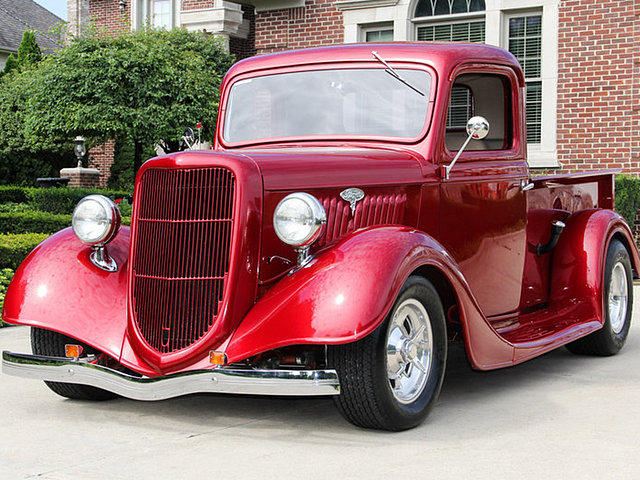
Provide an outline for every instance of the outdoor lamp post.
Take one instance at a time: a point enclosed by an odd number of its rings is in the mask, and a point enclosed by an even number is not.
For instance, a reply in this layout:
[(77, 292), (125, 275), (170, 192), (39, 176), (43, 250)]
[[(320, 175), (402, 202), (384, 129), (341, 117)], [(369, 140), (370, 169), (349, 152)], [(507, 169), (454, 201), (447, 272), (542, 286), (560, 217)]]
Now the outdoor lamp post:
[(120, 0), (118, 4), (119, 8), (119, 11), (122, 13), (124, 13), (127, 3), (125, 0)]
[(82, 169), (82, 161), (86, 153), (86, 149), (85, 140), (83, 136), (77, 136), (74, 140), (75, 145), (74, 148), (74, 152), (78, 160), (77, 167)]

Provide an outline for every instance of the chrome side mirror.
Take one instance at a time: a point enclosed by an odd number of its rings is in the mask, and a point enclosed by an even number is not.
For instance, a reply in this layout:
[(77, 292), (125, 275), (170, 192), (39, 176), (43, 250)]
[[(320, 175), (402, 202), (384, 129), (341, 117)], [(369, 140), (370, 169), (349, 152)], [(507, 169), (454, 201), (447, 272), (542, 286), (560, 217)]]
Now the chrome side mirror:
[(450, 165), (444, 167), (444, 175), (445, 179), (449, 179), (450, 172), (453, 167), (471, 139), (480, 140), (485, 138), (489, 132), (490, 126), (488, 120), (481, 116), (474, 116), (468, 120), (466, 127), (468, 137), (462, 145), (454, 159)]
[[(487, 119), (481, 116), (474, 116), (468, 120), (466, 127), (466, 131), (470, 138), (477, 140), (484, 139), (488, 135), (490, 127), (489, 123)], [(466, 142), (461, 149), (461, 150), (465, 148)]]

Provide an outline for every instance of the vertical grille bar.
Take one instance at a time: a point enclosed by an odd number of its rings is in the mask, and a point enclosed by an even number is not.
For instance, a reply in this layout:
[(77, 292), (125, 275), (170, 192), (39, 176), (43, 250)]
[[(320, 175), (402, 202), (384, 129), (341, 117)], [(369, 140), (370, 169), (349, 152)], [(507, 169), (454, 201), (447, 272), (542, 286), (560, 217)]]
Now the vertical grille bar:
[(235, 178), (232, 172), (224, 168), (201, 168), (180, 170), (149, 169), (144, 173), (139, 184), (140, 190), (134, 223), (135, 241), (132, 251), (133, 281), (132, 289), (133, 293), (132, 303), (136, 323), (142, 336), (151, 347), (162, 354), (183, 349), (196, 342), (207, 333), (217, 320), (219, 304), (224, 296), (225, 283), (229, 270), (235, 194)]

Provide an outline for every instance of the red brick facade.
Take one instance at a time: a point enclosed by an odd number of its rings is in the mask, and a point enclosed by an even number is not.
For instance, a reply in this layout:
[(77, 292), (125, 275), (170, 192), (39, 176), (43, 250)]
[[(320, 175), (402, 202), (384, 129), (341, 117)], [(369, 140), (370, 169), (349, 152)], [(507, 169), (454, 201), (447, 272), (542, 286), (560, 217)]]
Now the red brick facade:
[(101, 188), (105, 188), (110, 175), (110, 169), (114, 161), (114, 148), (115, 142), (111, 140), (105, 143), (105, 144), (94, 147), (89, 150), (88, 157), (88, 167), (97, 169), (100, 173), (100, 181), (99, 185)]
[(255, 46), (258, 54), (269, 53), (285, 50), (342, 43), (344, 30), (342, 16), (337, 10), (332, 0), (307, 0), (304, 7), (276, 10), (258, 13), (255, 20)]
[(562, 3), (559, 13), (559, 58), (557, 143), (559, 160), (564, 166), (563, 170), (579, 170), (613, 168), (623, 168), (626, 172), (640, 175), (640, 71), (640, 2), (633, 0), (606, 1), (598, 0), (567, 0)]
[(131, 1), (127, 2), (125, 9), (121, 14), (119, 7), (119, 0), (91, 0), (89, 3), (89, 11), (92, 21), (100, 28), (112, 33), (127, 32), (131, 27)]

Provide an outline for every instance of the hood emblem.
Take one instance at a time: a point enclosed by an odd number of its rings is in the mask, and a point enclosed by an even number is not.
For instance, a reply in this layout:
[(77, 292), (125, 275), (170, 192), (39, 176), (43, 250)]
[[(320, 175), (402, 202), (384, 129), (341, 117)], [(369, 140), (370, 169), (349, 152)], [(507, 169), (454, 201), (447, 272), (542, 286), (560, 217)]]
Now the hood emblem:
[(355, 214), (356, 207), (358, 201), (362, 200), (365, 196), (364, 192), (358, 188), (349, 188), (344, 190), (340, 193), (340, 197), (344, 200), (350, 203), (350, 208), (353, 216)]

